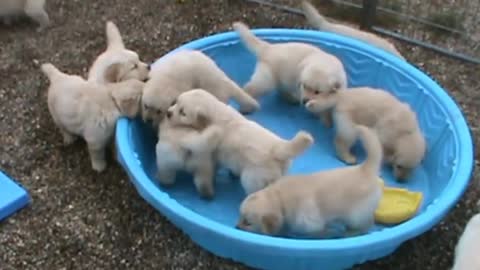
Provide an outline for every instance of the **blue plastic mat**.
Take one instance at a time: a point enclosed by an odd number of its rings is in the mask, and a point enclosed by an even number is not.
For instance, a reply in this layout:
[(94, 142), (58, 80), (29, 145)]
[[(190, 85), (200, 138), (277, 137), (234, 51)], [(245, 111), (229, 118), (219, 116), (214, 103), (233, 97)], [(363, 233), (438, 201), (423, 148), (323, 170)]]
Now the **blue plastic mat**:
[(28, 192), (23, 188), (16, 183), (6, 175), (0, 171), (0, 221), (1, 221), (8, 217), (27, 205), (29, 203), (30, 199)]

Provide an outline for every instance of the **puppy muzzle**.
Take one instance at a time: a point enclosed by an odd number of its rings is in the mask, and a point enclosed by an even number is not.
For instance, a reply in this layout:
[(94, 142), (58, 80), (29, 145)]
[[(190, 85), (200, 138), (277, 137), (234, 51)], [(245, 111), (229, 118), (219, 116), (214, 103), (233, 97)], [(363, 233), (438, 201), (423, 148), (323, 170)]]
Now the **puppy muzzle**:
[(166, 114), (168, 119), (170, 119), (172, 116), (172, 112), (171, 111), (167, 111), (167, 113)]
[(302, 104), (305, 105), (311, 100), (307, 98), (303, 98), (302, 100)]

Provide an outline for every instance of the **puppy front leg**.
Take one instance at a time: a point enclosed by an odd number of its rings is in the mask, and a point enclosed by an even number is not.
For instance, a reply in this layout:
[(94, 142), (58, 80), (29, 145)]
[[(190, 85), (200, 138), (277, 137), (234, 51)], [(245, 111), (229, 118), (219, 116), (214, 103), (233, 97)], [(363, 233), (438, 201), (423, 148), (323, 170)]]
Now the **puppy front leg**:
[[(207, 199), (212, 199), (214, 195), (214, 165), (212, 161), (203, 162), (202, 166), (198, 166), (198, 167), (194, 175), (194, 183), (198, 192), (202, 198)], [(205, 157), (206, 160), (210, 157)]]
[(258, 62), (255, 70), (249, 82), (244, 87), (246, 92), (254, 98), (259, 97), (271, 91), (275, 88), (276, 84), (275, 78), (270, 68), (266, 63)]
[(100, 147), (89, 143), (88, 146), (89, 153), (92, 167), (95, 171), (100, 172), (104, 171), (106, 167), (105, 152), (105, 147), (103, 146)]
[(327, 128), (331, 128), (333, 124), (333, 121), (332, 112), (329, 110), (325, 111), (320, 113), (320, 118), (322, 122)]
[(161, 185), (166, 186), (170, 186), (174, 184), (176, 179), (176, 168), (159, 168), (157, 173), (156, 176), (157, 179)]

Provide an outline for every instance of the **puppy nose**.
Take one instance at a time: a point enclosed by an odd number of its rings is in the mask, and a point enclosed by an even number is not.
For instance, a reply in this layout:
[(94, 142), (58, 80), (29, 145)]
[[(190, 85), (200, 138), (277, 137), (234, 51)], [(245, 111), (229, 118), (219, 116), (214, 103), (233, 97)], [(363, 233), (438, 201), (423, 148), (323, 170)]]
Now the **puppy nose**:
[(167, 111), (167, 118), (171, 118), (172, 114), (171, 111)]
[(303, 105), (306, 105), (308, 103), (309, 99), (308, 98), (304, 98), (302, 101)]
[(153, 64), (147, 64), (147, 68), (150, 72), (151, 69), (151, 65)]

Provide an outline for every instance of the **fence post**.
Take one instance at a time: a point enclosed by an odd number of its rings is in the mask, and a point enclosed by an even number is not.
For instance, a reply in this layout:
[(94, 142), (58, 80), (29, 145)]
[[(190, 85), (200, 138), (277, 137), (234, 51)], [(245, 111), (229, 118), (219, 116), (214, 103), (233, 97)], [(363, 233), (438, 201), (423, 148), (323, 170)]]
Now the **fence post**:
[(362, 29), (366, 30), (370, 30), (374, 25), (376, 16), (376, 11), (378, 0), (363, 0), (362, 14), (361, 25), (360, 25)]

